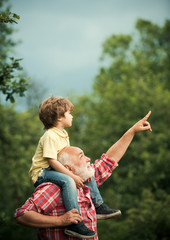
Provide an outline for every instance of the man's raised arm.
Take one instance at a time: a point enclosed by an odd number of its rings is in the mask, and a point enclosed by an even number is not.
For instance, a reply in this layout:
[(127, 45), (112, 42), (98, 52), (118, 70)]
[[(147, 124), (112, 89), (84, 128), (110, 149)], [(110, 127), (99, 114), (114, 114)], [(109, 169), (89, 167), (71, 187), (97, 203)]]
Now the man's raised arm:
[(131, 127), (116, 143), (109, 148), (109, 149), (106, 153), (106, 155), (113, 159), (117, 162), (119, 162), (122, 157), (126, 151), (134, 137), (136, 133), (148, 130), (151, 132), (152, 130), (150, 124), (147, 120), (151, 114), (151, 111), (149, 111), (147, 115)]

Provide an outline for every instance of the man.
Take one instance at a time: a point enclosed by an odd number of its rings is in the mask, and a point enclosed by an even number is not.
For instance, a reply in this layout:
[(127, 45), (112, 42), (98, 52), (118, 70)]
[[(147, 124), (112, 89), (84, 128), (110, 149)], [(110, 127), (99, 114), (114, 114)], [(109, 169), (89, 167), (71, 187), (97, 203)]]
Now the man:
[[(79, 223), (81, 220), (77, 211), (75, 210), (65, 213), (64, 205), (61, 196), (59, 187), (51, 183), (43, 183), (37, 188), (33, 194), (21, 208), (16, 211), (15, 217), (17, 222), (26, 225), (39, 228), (39, 239), (55, 240), (60, 239), (73, 240), (77, 239), (72, 234), (71, 227), (65, 227), (71, 224)], [(152, 131), (150, 124), (147, 120), (151, 114), (151, 110), (144, 118), (139, 121), (128, 130), (115, 144), (110, 147), (106, 153), (102, 155), (100, 159), (96, 160), (94, 164), (89, 165), (90, 159), (84, 155), (84, 152), (80, 148), (74, 147), (67, 147), (61, 152), (59, 158), (63, 165), (71, 171), (79, 175), (85, 174), (87, 178), (94, 176), (97, 184), (99, 186), (111, 175), (113, 170), (118, 166), (118, 163), (126, 151), (136, 133), (147, 130)], [(82, 188), (77, 189), (78, 201), (83, 219), (86, 226), (94, 231), (97, 231), (96, 222), (96, 212), (90, 196), (90, 191), (88, 187), (84, 185)], [(98, 239), (97, 235), (92, 239)], [(69, 237), (65, 234), (71, 235)]]

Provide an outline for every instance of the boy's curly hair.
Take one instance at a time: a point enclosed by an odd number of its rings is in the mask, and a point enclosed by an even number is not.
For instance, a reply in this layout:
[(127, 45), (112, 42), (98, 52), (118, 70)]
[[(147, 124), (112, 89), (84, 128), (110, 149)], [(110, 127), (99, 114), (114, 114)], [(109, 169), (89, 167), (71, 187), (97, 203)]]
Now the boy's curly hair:
[(74, 106), (68, 99), (60, 97), (50, 97), (42, 102), (39, 107), (39, 117), (42, 122), (44, 125), (44, 129), (48, 129), (55, 126), (56, 123), (58, 118), (63, 117), (64, 117), (65, 112), (69, 111), (73, 111)]

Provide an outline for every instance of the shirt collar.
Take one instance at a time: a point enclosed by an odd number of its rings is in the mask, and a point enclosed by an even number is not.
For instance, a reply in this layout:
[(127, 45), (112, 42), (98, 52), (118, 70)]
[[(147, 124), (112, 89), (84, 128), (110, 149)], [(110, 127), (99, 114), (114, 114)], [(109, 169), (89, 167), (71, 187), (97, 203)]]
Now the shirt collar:
[(68, 138), (68, 132), (67, 134), (66, 130), (63, 129), (63, 130), (58, 129), (57, 127), (55, 127), (51, 128), (52, 131), (56, 133), (60, 136), (64, 138)]

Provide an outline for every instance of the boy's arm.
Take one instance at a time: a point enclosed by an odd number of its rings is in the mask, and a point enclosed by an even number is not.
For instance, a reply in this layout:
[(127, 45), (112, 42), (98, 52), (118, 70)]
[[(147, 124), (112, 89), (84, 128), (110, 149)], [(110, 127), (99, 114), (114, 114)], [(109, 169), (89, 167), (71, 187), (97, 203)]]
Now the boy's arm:
[(48, 158), (49, 165), (55, 170), (59, 172), (63, 173), (73, 178), (75, 182), (77, 187), (82, 187), (84, 186), (83, 182), (84, 180), (80, 177), (74, 174), (69, 167), (66, 167), (64, 166), (58, 161), (56, 159)]
[(47, 158), (48, 160), (49, 165), (55, 170), (59, 172), (63, 173), (71, 177), (73, 177), (74, 174), (70, 171), (58, 161), (55, 159), (51, 158)]
[(118, 163), (126, 151), (134, 137), (136, 133), (148, 130), (151, 132), (152, 130), (150, 125), (148, 121), (147, 120), (151, 114), (151, 111), (149, 111), (147, 115), (142, 119), (139, 121), (128, 130), (115, 144), (110, 147), (110, 148), (106, 153), (109, 157), (114, 159)]
[(16, 218), (16, 222), (30, 227), (40, 228), (57, 227), (66, 226), (72, 224), (76, 224), (82, 220), (80, 215), (79, 214), (77, 209), (73, 209), (60, 216), (49, 216), (38, 213), (34, 211), (30, 211), (25, 213), (24, 215), (17, 217)]

